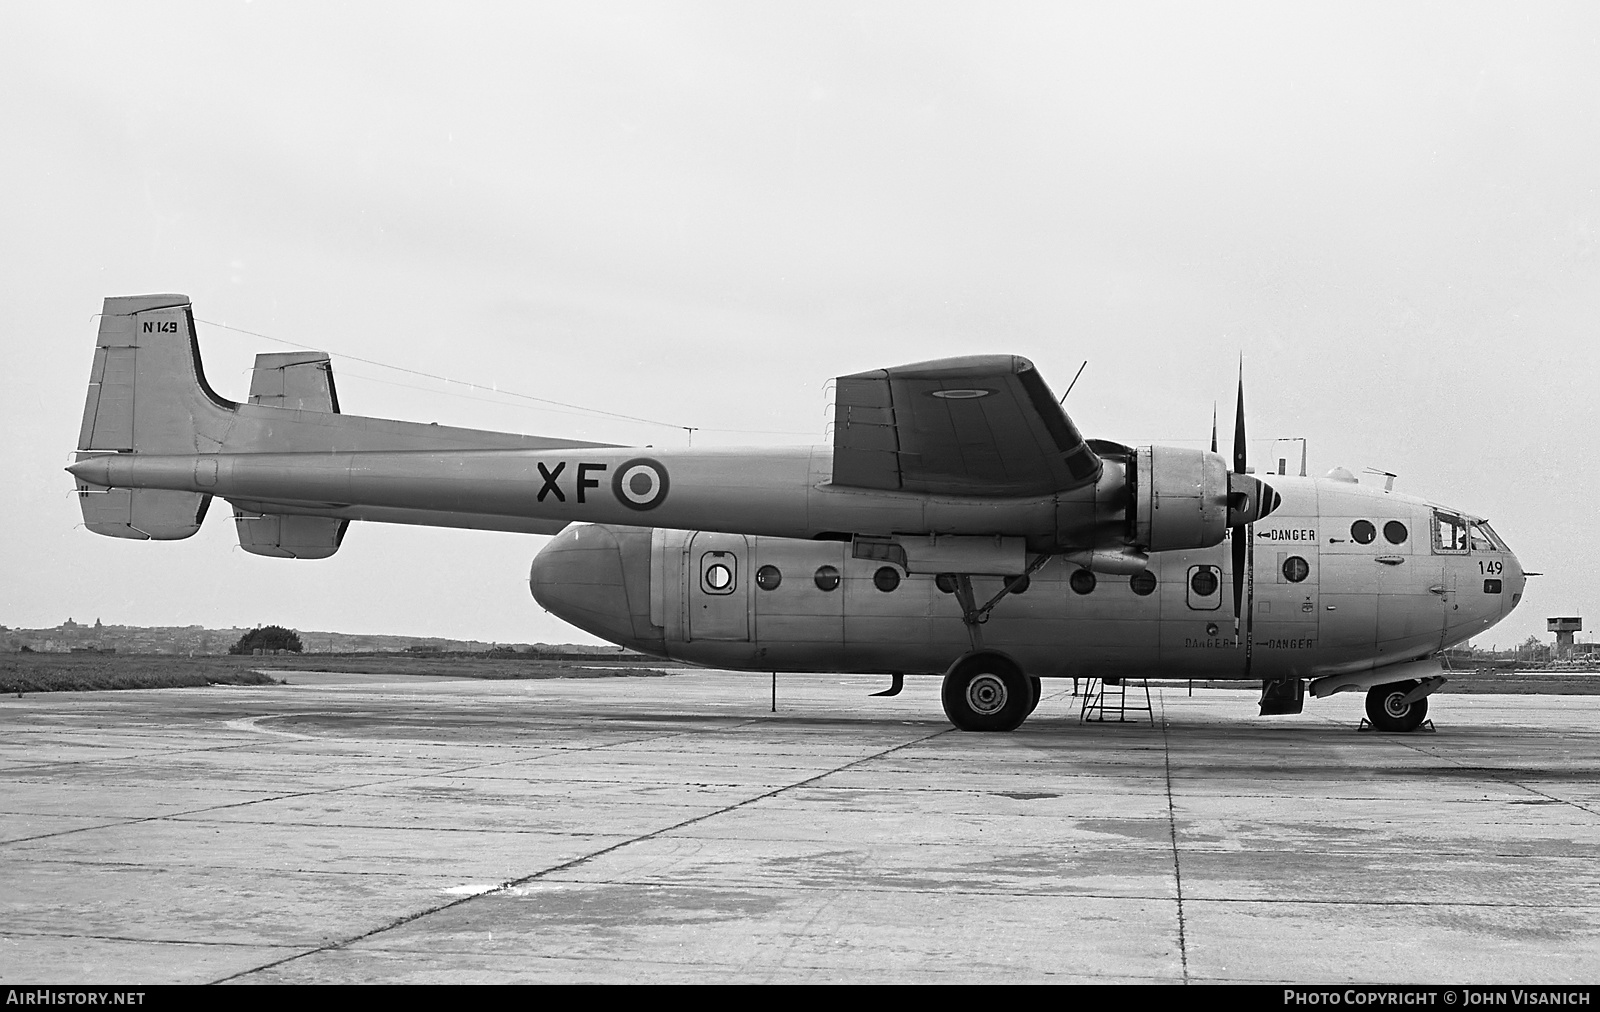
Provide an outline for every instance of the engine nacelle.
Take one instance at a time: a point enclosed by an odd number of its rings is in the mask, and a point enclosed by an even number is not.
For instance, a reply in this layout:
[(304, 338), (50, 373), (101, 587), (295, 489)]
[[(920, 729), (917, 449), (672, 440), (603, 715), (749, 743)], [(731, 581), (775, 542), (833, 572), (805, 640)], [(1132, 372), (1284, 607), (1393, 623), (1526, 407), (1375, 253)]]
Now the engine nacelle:
[(1229, 469), (1225, 459), (1213, 451), (1162, 446), (1138, 447), (1135, 466), (1130, 469), (1132, 499), (1135, 507), (1132, 542), (1152, 552), (1205, 548), (1221, 543), (1228, 529)]
[(1221, 543), (1229, 527), (1252, 523), (1271, 513), (1282, 501), (1276, 491), (1251, 475), (1231, 473), (1225, 458), (1212, 451), (1160, 446), (1138, 447), (1129, 476), (1131, 499), (1135, 506), (1131, 543), (1149, 552), (1205, 548)]

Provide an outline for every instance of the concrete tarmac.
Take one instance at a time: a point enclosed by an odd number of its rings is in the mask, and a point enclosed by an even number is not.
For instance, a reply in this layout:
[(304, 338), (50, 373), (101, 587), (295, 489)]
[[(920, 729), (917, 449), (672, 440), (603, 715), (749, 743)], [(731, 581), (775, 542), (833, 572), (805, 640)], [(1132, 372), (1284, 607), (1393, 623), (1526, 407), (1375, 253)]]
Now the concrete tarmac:
[(766, 675), (691, 672), (664, 676), (515, 681), (442, 681), (288, 673), (288, 686), (42, 694), (0, 699), (0, 982), (71, 983), (258, 982), (1289, 982), (1600, 983), (1600, 696), (1435, 696), (1436, 734), (1359, 734), (1360, 696), (1311, 701), (1300, 717), (1256, 718), (1253, 692), (1155, 690), (1155, 726), (1084, 725), (1060, 682), (1017, 733), (958, 733), (942, 717), (936, 679), (909, 679), (901, 697), (868, 699), (879, 679), (780, 675), (774, 715)]

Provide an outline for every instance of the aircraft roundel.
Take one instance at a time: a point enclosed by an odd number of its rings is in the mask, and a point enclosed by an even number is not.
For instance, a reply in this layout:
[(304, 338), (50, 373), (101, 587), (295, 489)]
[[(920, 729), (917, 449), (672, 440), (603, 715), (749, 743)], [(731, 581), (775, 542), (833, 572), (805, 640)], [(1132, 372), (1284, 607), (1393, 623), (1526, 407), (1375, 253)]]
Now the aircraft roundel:
[(612, 482), (614, 494), (621, 504), (633, 510), (644, 511), (656, 508), (666, 497), (671, 486), (666, 468), (658, 461), (648, 458), (635, 458), (625, 462), (616, 468)]

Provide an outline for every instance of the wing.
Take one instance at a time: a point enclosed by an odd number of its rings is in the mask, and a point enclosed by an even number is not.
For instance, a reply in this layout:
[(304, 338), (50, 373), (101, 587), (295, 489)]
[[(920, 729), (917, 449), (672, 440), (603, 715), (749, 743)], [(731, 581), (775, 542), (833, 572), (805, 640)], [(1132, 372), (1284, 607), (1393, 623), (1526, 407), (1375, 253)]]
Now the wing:
[(1028, 359), (1006, 355), (945, 359), (844, 376), (837, 379), (832, 483), (854, 487), (954, 495), (999, 496), (1048, 495), (1096, 482), (1103, 467)]

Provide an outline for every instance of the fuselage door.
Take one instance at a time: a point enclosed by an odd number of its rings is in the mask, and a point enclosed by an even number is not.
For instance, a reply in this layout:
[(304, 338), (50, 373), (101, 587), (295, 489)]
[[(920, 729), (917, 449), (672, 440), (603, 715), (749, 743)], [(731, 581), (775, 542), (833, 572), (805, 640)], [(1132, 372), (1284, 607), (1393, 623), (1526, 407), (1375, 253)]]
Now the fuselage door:
[(686, 567), (689, 639), (744, 641), (749, 640), (749, 575), (747, 571), (748, 550), (745, 536), (701, 532), (695, 534), (688, 547), (689, 563)]
[(1470, 550), (1469, 522), (1463, 517), (1436, 509), (1433, 513), (1431, 526), (1433, 555), (1438, 563), (1437, 576), (1430, 584), (1428, 590), (1439, 599), (1439, 631), (1441, 644), (1448, 634), (1453, 610), (1457, 610), (1457, 579), (1460, 571), (1472, 564), (1468, 557)]
[(1300, 542), (1260, 540), (1255, 549), (1255, 571), (1252, 620), (1254, 646), (1258, 660), (1269, 657), (1275, 660), (1274, 669), (1289, 674), (1308, 675), (1318, 658), (1320, 611), (1319, 591), (1321, 562), (1314, 530), (1308, 526), (1310, 537)]

